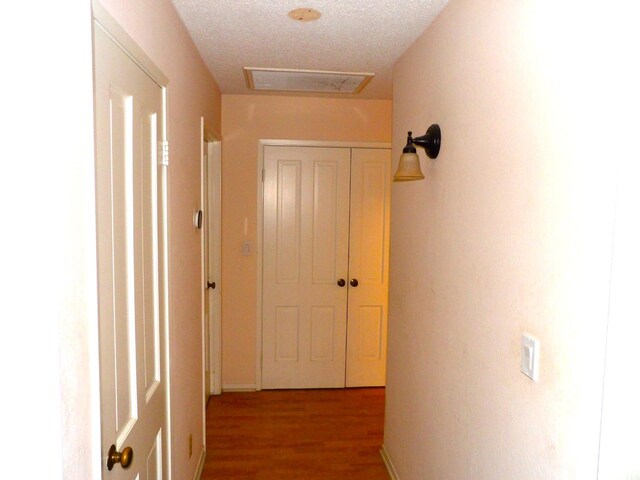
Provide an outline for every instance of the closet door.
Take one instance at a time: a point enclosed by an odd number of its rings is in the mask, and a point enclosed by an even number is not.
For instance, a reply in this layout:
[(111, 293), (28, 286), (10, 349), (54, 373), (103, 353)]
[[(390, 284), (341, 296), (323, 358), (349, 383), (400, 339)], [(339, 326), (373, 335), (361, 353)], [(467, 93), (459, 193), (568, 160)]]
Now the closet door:
[[(320, 388), (345, 386), (345, 355), (348, 279), (350, 148), (289, 147), (266, 146), (264, 152), (263, 309), (263, 351), (262, 388)], [(345, 280), (345, 286), (338, 286), (340, 278)]]
[(390, 192), (390, 151), (379, 149), (361, 149), (354, 148), (352, 152), (351, 173), (351, 201), (348, 316), (346, 387), (367, 386), (381, 386), (385, 385), (389, 248)]

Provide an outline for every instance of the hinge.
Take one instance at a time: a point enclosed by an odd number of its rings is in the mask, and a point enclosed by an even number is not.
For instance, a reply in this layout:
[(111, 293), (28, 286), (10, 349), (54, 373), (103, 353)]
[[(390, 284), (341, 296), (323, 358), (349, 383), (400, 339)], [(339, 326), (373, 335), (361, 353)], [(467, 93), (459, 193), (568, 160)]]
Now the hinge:
[(262, 169), (262, 181), (264, 184), (265, 178), (265, 169)]
[(159, 142), (159, 148), (160, 146), (158, 157), (159, 155), (159, 165), (164, 166), (168, 166), (169, 164), (169, 145), (168, 141), (161, 141), (163, 142)]

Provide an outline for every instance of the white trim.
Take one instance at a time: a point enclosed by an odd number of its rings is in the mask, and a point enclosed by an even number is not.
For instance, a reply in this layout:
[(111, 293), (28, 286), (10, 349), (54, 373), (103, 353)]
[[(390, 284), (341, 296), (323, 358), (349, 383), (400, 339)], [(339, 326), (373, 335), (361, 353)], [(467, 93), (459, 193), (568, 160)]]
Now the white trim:
[(203, 447), (199, 458), (198, 465), (195, 472), (194, 479), (195, 480), (200, 480), (204, 468), (206, 456), (206, 449)]
[[(206, 365), (207, 359), (207, 344), (208, 340), (206, 337), (207, 328), (206, 309), (206, 303), (208, 300), (208, 290), (205, 286), (207, 282), (208, 265), (205, 260), (207, 258), (205, 254), (207, 248), (206, 241), (207, 240), (208, 222), (204, 221), (203, 229), (199, 231), (200, 239), (200, 249), (201, 261), (200, 270), (201, 314), (201, 338), (202, 342), (201, 355), (201, 360), (203, 369), (201, 373), (201, 385), (202, 391), (201, 395), (202, 406), (201, 410), (202, 442), (206, 448), (206, 414), (207, 398), (209, 390), (207, 374), (208, 366)], [(200, 212), (207, 211), (206, 207), (208, 195), (206, 186), (207, 166), (207, 154), (204, 147), (206, 143), (205, 136), (205, 124), (204, 117), (201, 116), (200, 129), (200, 148), (201, 152), (200, 171), (201, 176), (200, 183)], [(197, 468), (195, 479), (199, 478)]]
[[(167, 166), (161, 169), (163, 195), (160, 215), (163, 220), (163, 226), (159, 241), (161, 248), (159, 253), (162, 257), (163, 271), (159, 273), (163, 278), (164, 292), (160, 292), (164, 321), (161, 343), (164, 354), (164, 367), (162, 372), (165, 388), (165, 423), (163, 427), (163, 446), (166, 459), (166, 480), (171, 480), (172, 474), (171, 384), (170, 377), (171, 368), (170, 363), (170, 300), (169, 285), (171, 266), (168, 252), (171, 232), (168, 211), (170, 193), (168, 177), (169, 173)], [(100, 28), (162, 89), (162, 109), (163, 121), (161, 141), (167, 141), (169, 120), (167, 90), (169, 80), (155, 64), (107, 11), (102, 6), (97, 0), (92, 0), (92, 13), (94, 28)]]
[(388, 472), (390, 476), (391, 480), (399, 480), (399, 476), (396, 470), (386, 449), (385, 444), (380, 451), (381, 456)]
[[(201, 231), (201, 312), (202, 358), (203, 369), (202, 374), (203, 401), (202, 408), (202, 440), (205, 450), (207, 443), (207, 431), (206, 416), (207, 400), (206, 395), (221, 393), (221, 310), (220, 306), (221, 300), (220, 292), (221, 274), (221, 143), (217, 135), (213, 134), (202, 115), (201, 118), (201, 186), (200, 209), (206, 212), (204, 230)], [(213, 296), (218, 301), (211, 301), (212, 295), (206, 285), (210, 281), (216, 282), (216, 288), (213, 292)], [(206, 303), (210, 301), (208, 324), (206, 314)], [(214, 264), (214, 273), (210, 272), (209, 267)], [(209, 352), (209, 363), (207, 366), (207, 348)]]
[[(207, 239), (214, 244), (209, 246), (209, 265), (202, 264), (201, 277), (204, 286), (209, 280), (217, 283), (213, 295), (219, 300), (210, 306), (209, 338), (204, 338), (203, 347), (203, 362), (206, 357), (204, 342), (208, 342), (209, 350), (209, 365), (204, 369), (210, 372), (209, 378), (205, 378), (210, 393), (216, 395), (222, 393), (222, 363), (221, 340), (222, 336), (221, 319), (221, 293), (222, 289), (221, 266), (221, 218), (222, 214), (221, 181), (221, 141), (218, 135), (213, 133), (206, 123), (204, 117), (201, 117), (201, 133), (202, 141), (207, 143), (207, 152), (201, 151), (201, 204), (204, 211), (213, 213), (213, 226), (211, 226), (210, 215), (206, 216)], [(208, 289), (203, 288), (202, 305), (203, 333), (207, 331), (204, 324), (205, 318), (205, 311), (204, 302), (210, 301)], [(208, 269), (211, 264), (215, 265), (212, 277), (207, 277)], [(204, 246), (205, 235), (201, 236), (202, 259), (204, 260)], [(205, 155), (208, 160), (208, 165), (204, 165)], [(212, 192), (215, 197), (211, 208)], [(205, 182), (204, 174), (208, 177)], [(208, 191), (204, 191), (207, 184)]]
[[(164, 324), (163, 347), (165, 351), (165, 368), (163, 373), (165, 381), (166, 409), (166, 423), (165, 427), (166, 435), (166, 440), (164, 443), (167, 460), (167, 471), (166, 480), (171, 480), (172, 476), (172, 442), (171, 388), (170, 329), (170, 279), (171, 263), (169, 253), (169, 247), (171, 240), (171, 233), (169, 213), (170, 195), (169, 168), (166, 166), (162, 168), (162, 185), (164, 192), (162, 210), (163, 208), (162, 216), (164, 220), (163, 242), (165, 247), (162, 250), (164, 270), (163, 274), (165, 291), (164, 296), (165, 300), (164, 305)], [(163, 114), (164, 118), (163, 125), (163, 140), (168, 140), (168, 123), (169, 119), (168, 110), (167, 87), (163, 85)]]
[(255, 372), (256, 384), (255, 386), (257, 391), (262, 390), (262, 338), (263, 334), (262, 327), (262, 301), (263, 279), (263, 212), (264, 194), (263, 190), (264, 180), (263, 172), (264, 168), (264, 146), (270, 144), (263, 140), (258, 140), (257, 178), (257, 202), (256, 243), (255, 249), (256, 255), (256, 265), (257, 269), (256, 273), (256, 374)]
[(222, 251), (221, 247), (222, 241), (222, 190), (221, 186), (222, 154), (222, 142), (218, 139), (208, 139), (210, 164), (213, 160), (213, 180), (217, 186), (213, 189), (215, 193), (214, 206), (213, 243), (212, 251), (214, 270), (214, 278), (217, 284), (213, 295), (218, 301), (214, 303), (211, 314), (210, 336), (211, 334), (210, 368), (213, 373), (210, 389), (214, 395), (222, 394), (222, 327), (221, 308), (223, 287), (222, 268)]
[(258, 390), (256, 384), (222, 384), (222, 392), (254, 392)]
[(262, 390), (262, 350), (263, 324), (262, 319), (263, 265), (263, 193), (264, 147), (269, 146), (321, 147), (326, 148), (358, 148), (381, 149), (392, 149), (391, 143), (385, 142), (365, 142), (333, 141), (299, 140), (273, 139), (258, 139), (257, 177), (257, 201), (256, 252), (257, 269), (256, 302), (256, 379), (255, 391)]
[(382, 149), (392, 149), (392, 144), (387, 142), (361, 142), (339, 141), (300, 140), (280, 139), (259, 139), (259, 145), (261, 149), (265, 146), (269, 145), (274, 146), (286, 146), (309, 147), (340, 148), (359, 148)]
[(92, 0), (93, 19), (111, 38), (123, 50), (128, 54), (135, 63), (161, 87), (168, 85), (169, 80), (155, 64), (108, 12), (97, 0)]

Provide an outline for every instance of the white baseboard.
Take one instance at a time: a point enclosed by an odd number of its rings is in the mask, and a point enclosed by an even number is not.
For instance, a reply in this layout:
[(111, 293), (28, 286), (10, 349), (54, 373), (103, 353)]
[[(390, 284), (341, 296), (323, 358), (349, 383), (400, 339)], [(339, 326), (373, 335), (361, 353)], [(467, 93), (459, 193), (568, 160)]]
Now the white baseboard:
[(222, 392), (253, 392), (257, 390), (256, 385), (254, 384), (222, 384)]
[(198, 468), (196, 468), (196, 473), (194, 477), (193, 476), (193, 480), (199, 480), (202, 475), (202, 470), (204, 470), (204, 459), (206, 458), (207, 454), (204, 447), (200, 453), (200, 458), (198, 461)]
[(399, 480), (399, 477), (394, 467), (390, 457), (387, 451), (385, 446), (383, 445), (380, 451), (383, 461), (392, 480)]
[(206, 455), (206, 450), (203, 448), (201, 452), (200, 457), (198, 462), (198, 466), (195, 473), (194, 480), (200, 480), (204, 467)]

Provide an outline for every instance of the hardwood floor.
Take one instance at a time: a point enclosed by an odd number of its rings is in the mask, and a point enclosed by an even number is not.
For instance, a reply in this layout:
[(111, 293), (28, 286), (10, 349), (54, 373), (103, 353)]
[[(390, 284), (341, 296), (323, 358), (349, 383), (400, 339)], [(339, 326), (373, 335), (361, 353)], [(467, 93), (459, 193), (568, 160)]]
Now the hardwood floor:
[(202, 479), (261, 480), (311, 479), (324, 480), (389, 480), (388, 474), (379, 453), (383, 438), (384, 388), (367, 388), (363, 389), (265, 391), (248, 393), (227, 393), (210, 398), (207, 408), (207, 454)]

